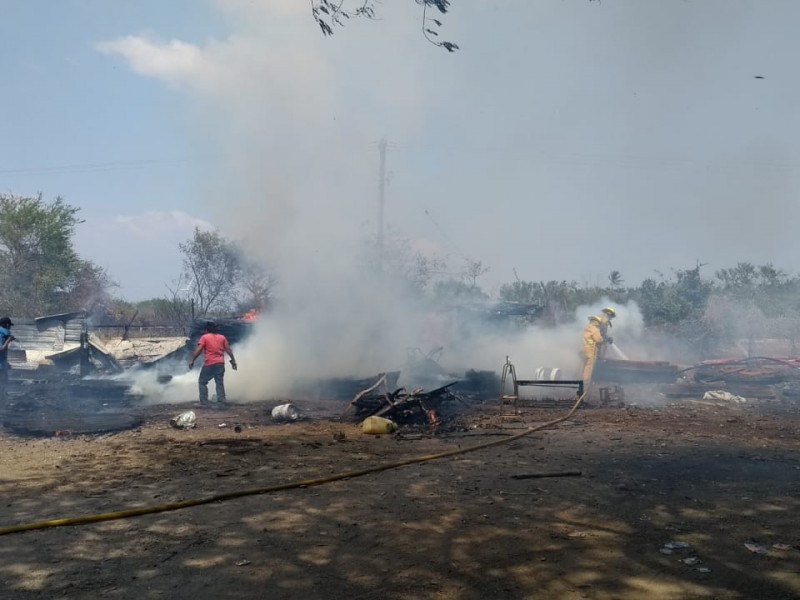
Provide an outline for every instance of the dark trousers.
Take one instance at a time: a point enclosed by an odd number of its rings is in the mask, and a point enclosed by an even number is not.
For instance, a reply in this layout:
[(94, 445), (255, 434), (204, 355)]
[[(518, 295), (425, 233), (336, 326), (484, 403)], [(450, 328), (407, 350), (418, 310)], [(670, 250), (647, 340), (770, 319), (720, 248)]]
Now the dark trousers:
[(212, 378), (215, 382), (217, 401), (221, 403), (226, 401), (224, 382), (225, 364), (215, 364), (217, 365), (203, 366), (200, 373), (198, 382), (199, 386), (199, 398), (201, 403), (208, 403), (208, 384)]
[(7, 365), (3, 366), (0, 366), (0, 402), (4, 406), (7, 400), (7, 390), (9, 378), (9, 370)]

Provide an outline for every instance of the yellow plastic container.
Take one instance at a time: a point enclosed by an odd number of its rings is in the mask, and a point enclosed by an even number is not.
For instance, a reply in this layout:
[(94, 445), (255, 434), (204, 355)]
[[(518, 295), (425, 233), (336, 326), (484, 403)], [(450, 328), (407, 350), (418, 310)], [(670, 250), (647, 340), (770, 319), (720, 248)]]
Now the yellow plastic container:
[(365, 419), (362, 424), (362, 429), (363, 433), (376, 435), (392, 433), (398, 429), (397, 424), (390, 420), (382, 417), (374, 416), (370, 416)]

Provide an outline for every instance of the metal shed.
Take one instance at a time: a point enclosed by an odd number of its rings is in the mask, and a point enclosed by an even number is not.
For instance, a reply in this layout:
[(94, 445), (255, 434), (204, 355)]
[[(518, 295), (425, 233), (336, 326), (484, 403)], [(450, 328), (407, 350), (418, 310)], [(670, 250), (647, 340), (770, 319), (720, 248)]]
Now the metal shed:
[(47, 355), (79, 347), (81, 342), (81, 335), (87, 330), (86, 315), (84, 311), (50, 315), (32, 319), (22, 319), (11, 317), (14, 324), (12, 331), (15, 338), (9, 348), (9, 361), (14, 368), (35, 368), (40, 364), (45, 363)]

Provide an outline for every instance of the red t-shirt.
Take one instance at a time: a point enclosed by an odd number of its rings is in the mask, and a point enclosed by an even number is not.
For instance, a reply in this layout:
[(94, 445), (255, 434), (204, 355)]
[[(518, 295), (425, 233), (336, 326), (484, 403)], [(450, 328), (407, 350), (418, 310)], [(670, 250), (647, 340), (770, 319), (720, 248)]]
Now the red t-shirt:
[(205, 350), (205, 366), (217, 365), (225, 363), (225, 351), (229, 349), (229, 345), (227, 340), (224, 335), (216, 333), (205, 333), (200, 338), (197, 344)]

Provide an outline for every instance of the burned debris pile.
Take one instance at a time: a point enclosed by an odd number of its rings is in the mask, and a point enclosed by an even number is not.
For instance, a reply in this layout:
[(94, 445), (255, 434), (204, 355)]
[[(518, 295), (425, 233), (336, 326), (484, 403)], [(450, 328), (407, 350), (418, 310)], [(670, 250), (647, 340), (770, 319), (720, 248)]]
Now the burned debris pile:
[(350, 403), (349, 412), (354, 420), (361, 421), (370, 416), (384, 417), (402, 426), (427, 428), (435, 432), (445, 423), (452, 422), (452, 418), (469, 405), (451, 389), (457, 382), (453, 382), (427, 392), (419, 388), (410, 391), (403, 387), (390, 391), (385, 373), (373, 385), (357, 394)]
[(51, 376), (46, 379), (24, 379), (12, 380), (7, 402), (0, 412), (0, 420), (7, 429), (19, 434), (37, 436), (92, 434), (124, 430), (138, 426), (143, 420), (143, 416), (135, 414), (134, 405), (140, 401), (141, 397), (131, 393), (130, 382), (118, 380), (83, 378), (66, 372), (57, 377)]
[(89, 332), (86, 314), (81, 311), (28, 319), (17, 319), (14, 328), (15, 339), (9, 354), (9, 361), (13, 369), (27, 372), (35, 370), (40, 374), (46, 370), (67, 371), (84, 375), (95, 372), (120, 373), (122, 368), (109, 351), (95, 335)]
[(6, 401), (0, 408), (0, 423), (9, 430), (26, 435), (41, 435), (99, 433), (127, 429), (135, 426), (143, 419), (132, 414), (129, 408), (141, 398), (130, 393), (132, 383), (121, 378), (124, 369), (115, 359), (112, 353), (89, 329), (86, 313), (74, 312), (29, 319), (15, 319), (13, 351), (9, 356), (11, 368)]

